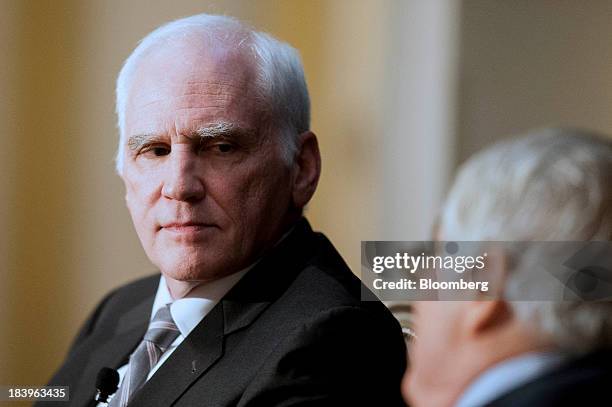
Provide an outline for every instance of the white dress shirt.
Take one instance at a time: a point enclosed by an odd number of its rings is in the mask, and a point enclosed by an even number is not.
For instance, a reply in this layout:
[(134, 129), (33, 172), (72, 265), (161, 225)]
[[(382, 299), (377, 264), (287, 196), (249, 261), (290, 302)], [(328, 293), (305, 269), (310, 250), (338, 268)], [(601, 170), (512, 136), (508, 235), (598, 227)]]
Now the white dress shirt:
[(544, 374), (553, 370), (562, 364), (566, 359), (562, 354), (554, 352), (533, 352), (502, 361), (487, 370), (475, 379), (468, 387), (461, 396), (454, 407), (481, 407), (490, 402), (516, 388), (531, 381)]
[[(180, 332), (177, 338), (162, 355), (157, 363), (149, 373), (146, 380), (149, 380), (152, 376), (169, 357), (183, 341), (188, 335), (213, 308), (220, 300), (252, 267), (252, 266), (238, 272), (195, 288), (183, 298), (173, 300), (166, 283), (165, 276), (161, 276), (151, 312), (150, 321), (159, 309), (170, 303), (170, 312), (174, 321)], [(119, 387), (128, 367), (127, 363), (116, 370), (119, 374), (120, 378)], [(105, 403), (98, 403), (98, 407), (102, 407), (108, 405)], [(113, 398), (110, 396), (109, 401)]]

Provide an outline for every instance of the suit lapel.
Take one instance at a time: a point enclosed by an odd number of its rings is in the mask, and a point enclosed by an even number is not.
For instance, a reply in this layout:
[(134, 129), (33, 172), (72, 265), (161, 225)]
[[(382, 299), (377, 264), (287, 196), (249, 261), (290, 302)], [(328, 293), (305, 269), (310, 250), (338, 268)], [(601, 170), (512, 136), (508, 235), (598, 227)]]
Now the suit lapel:
[(223, 350), (223, 336), (224, 326), (223, 307), (216, 306), (196, 327), (157, 371), (134, 396), (129, 406), (169, 406), (197, 379), (203, 374), (221, 357)]
[(83, 378), (77, 387), (78, 391), (72, 396), (72, 401), (75, 406), (80, 406), (95, 405), (93, 401), (96, 393), (95, 382), (99, 370), (103, 367), (110, 367), (116, 369), (126, 363), (129, 355), (138, 344), (146, 332), (153, 299), (149, 298), (136, 306), (122, 316), (118, 322), (116, 331), (114, 335), (109, 335), (106, 341), (96, 346), (88, 363), (83, 372)]
[(307, 260), (312, 258), (316, 245), (312, 240), (316, 238), (306, 219), (302, 218), (287, 237), (262, 258), (257, 265), (242, 278), (227, 294), (221, 301), (224, 311), (225, 322), (224, 326), (226, 335), (248, 326), (272, 303), (277, 300), (279, 296), (283, 294), (294, 279), (304, 268)]

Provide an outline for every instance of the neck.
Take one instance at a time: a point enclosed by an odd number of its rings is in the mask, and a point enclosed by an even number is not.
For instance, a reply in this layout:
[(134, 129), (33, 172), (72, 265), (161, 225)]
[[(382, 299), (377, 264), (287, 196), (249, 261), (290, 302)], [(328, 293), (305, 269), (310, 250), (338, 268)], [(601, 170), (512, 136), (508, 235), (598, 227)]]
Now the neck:
[[(548, 342), (542, 341), (534, 338), (530, 335), (522, 332), (513, 332), (512, 337), (500, 338), (488, 338), (484, 342), (467, 350), (463, 366), (467, 366), (462, 374), (463, 378), (457, 381), (458, 386), (448, 389), (450, 390), (447, 394), (447, 401), (444, 405), (451, 406), (455, 404), (471, 384), (481, 375), (489, 369), (502, 362), (528, 353), (542, 351), (550, 350), (551, 346)], [(498, 346), (501, 343), (505, 343), (503, 347)]]
[(206, 281), (184, 281), (176, 280), (168, 276), (164, 276), (168, 289), (173, 300), (175, 300), (186, 297), (192, 290), (202, 285), (208, 282)]

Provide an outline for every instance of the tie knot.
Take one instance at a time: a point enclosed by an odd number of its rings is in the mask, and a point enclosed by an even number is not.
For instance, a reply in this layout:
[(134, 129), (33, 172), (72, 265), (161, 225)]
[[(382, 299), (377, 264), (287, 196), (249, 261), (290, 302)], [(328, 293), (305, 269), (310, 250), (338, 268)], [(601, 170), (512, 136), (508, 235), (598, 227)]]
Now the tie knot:
[(152, 342), (163, 351), (165, 351), (178, 335), (179, 331), (171, 316), (169, 304), (158, 310), (150, 323), (147, 331), (144, 337), (144, 340)]

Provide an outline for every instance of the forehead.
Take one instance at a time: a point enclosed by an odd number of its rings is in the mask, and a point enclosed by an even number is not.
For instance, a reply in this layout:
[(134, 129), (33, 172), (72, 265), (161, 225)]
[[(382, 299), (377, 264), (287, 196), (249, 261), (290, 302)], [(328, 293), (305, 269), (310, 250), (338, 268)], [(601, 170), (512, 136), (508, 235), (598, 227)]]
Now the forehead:
[(255, 72), (253, 61), (245, 54), (229, 48), (207, 48), (193, 42), (182, 42), (149, 50), (137, 63), (128, 92), (126, 111), (126, 128), (139, 124), (155, 125), (153, 120), (183, 122), (183, 126), (195, 121), (204, 123), (192, 123), (196, 126), (207, 124), (204, 122), (226, 121), (230, 122), (254, 120), (261, 109), (253, 87)]
[(218, 80), (227, 83), (231, 83), (238, 86), (244, 85), (253, 79), (253, 60), (238, 47), (218, 46), (208, 46), (204, 43), (193, 40), (183, 40), (185, 41), (164, 42), (157, 46), (153, 46), (142, 55), (136, 65), (133, 77), (133, 87), (137, 89), (149, 85), (159, 88), (191, 80), (207, 80), (211, 81)]

